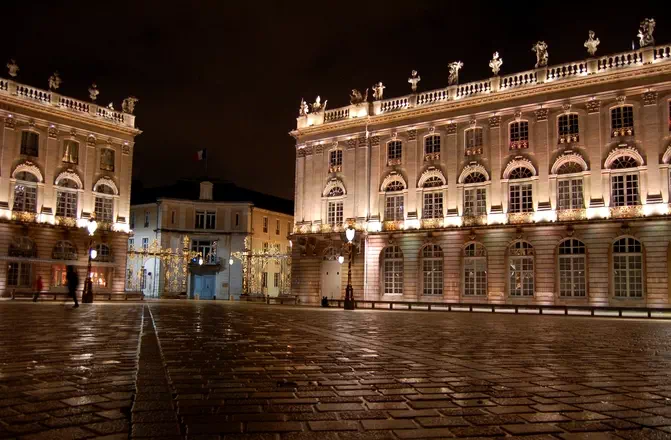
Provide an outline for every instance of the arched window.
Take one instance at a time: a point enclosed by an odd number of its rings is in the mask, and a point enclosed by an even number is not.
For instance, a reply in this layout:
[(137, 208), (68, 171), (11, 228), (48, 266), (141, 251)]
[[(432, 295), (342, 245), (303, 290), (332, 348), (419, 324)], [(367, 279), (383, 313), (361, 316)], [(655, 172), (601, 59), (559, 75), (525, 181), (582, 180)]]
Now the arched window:
[(98, 243), (95, 248), (97, 252), (96, 261), (105, 262), (111, 262), (112, 260), (112, 256), (110, 247), (108, 245), (103, 243)]
[(578, 114), (574, 113), (570, 113), (558, 116), (558, 143), (561, 144), (567, 143), (578, 142), (579, 138), (579, 125)]
[(633, 106), (629, 105), (619, 106), (611, 109), (611, 127), (612, 137), (633, 135), (634, 131), (634, 125)]
[(423, 295), (442, 295), (443, 291), (443, 252), (440, 246), (434, 244), (430, 244), (423, 247), (421, 252), (423, 280)]
[(482, 154), (483, 136), (483, 129), (480, 127), (468, 128), (470, 129), (465, 130), (465, 155), (469, 156)]
[(342, 188), (342, 187), (337, 186), (335, 187), (334, 187), (328, 192), (327, 197), (337, 197), (344, 196), (344, 192)]
[(95, 209), (95, 215), (97, 220), (105, 222), (113, 222), (113, 209), (114, 199), (108, 195), (115, 195), (114, 189), (108, 185), (104, 184), (99, 184), (96, 186)]
[[(512, 213), (533, 212), (533, 199), (532, 182), (511, 182), (509, 185), (509, 200), (508, 211)], [(524, 180), (533, 177), (532, 171), (525, 167), (519, 167), (512, 170), (509, 176), (509, 180)]]
[(575, 239), (568, 239), (561, 242), (558, 249), (559, 283), (559, 294), (563, 297), (582, 297), (586, 296), (586, 249), (585, 245), (582, 241)]
[(424, 142), (425, 155), (431, 155), (440, 153), (440, 142), (441, 140), (439, 135), (432, 135), (425, 137)]
[(62, 178), (59, 182), (57, 192), (57, 199), (56, 216), (65, 217), (76, 218), (77, 214), (77, 194), (76, 190), (79, 189), (79, 185), (74, 180), (67, 178)]
[(34, 213), (37, 211), (37, 184), (39, 180), (34, 174), (26, 171), (23, 171), (16, 174), (16, 183), (14, 189), (14, 195), (13, 210)]
[(73, 140), (64, 140), (63, 149), (63, 155), (62, 162), (73, 164), (78, 164), (79, 152), (79, 143)]
[(558, 168), (557, 173), (560, 177), (557, 182), (557, 190), (558, 210), (575, 209), (580, 209), (584, 208), (583, 186), (583, 177), (562, 177), (562, 175), (580, 173), (584, 171), (582, 165), (576, 162), (571, 161), (565, 163)]
[(512, 150), (526, 149), (529, 148), (529, 128), (528, 121), (518, 121), (510, 123), (509, 130), (510, 142), (509, 149)]
[(487, 178), (481, 173), (477, 172), (473, 172), (469, 174), (464, 178), (464, 184), (483, 183), (487, 181)]
[(403, 295), (403, 255), (399, 246), (389, 246), (383, 250), (383, 272), (384, 294), (397, 295)]
[(34, 157), (38, 157), (39, 149), (39, 134), (35, 132), (26, 130), (21, 133), (21, 137), (20, 154)]
[(637, 168), (639, 165), (638, 161), (632, 156), (627, 155), (623, 155), (614, 159), (611, 164), (610, 169), (617, 172), (611, 174), (611, 206), (619, 207), (620, 206), (633, 206), (639, 204), (639, 174)]
[(23, 258), (33, 258), (37, 257), (37, 250), (33, 241), (27, 237), (14, 237), (10, 243), (8, 251), (8, 256), (17, 258), (18, 261), (9, 261), (7, 265), (7, 286), (14, 288), (30, 288), (32, 285), (33, 266), (31, 262), (18, 259)]
[(387, 149), (388, 165), (396, 165), (401, 163), (402, 157), (402, 142), (397, 140), (395, 141), (390, 141), (387, 145)]
[(443, 185), (443, 181), (438, 177), (436, 176), (432, 176), (434, 177), (430, 177), (423, 183), (423, 188), (428, 188), (439, 187)]
[(482, 244), (476, 243), (470, 243), (464, 248), (463, 253), (464, 265), (463, 294), (466, 296), (485, 296), (487, 293), (487, 260), (486, 249)]
[(52, 258), (60, 260), (77, 260), (77, 251), (73, 243), (67, 240), (63, 240), (57, 242), (53, 249)]
[(613, 246), (612, 271), (614, 291), (614, 296), (624, 298), (641, 298), (643, 295), (643, 251), (642, 244), (636, 239), (629, 237), (623, 237), (614, 242)]
[(400, 221), (404, 219), (404, 194), (398, 194), (398, 192), (403, 191), (405, 188), (404, 184), (398, 180), (393, 180), (386, 186), (385, 190), (388, 194), (385, 195), (385, 221)]
[(508, 249), (509, 283), (509, 289), (510, 295), (519, 297), (524, 296), (533, 296), (534, 292), (535, 277), (534, 272), (534, 251), (533, 247), (530, 243), (523, 241), (519, 241), (512, 244)]

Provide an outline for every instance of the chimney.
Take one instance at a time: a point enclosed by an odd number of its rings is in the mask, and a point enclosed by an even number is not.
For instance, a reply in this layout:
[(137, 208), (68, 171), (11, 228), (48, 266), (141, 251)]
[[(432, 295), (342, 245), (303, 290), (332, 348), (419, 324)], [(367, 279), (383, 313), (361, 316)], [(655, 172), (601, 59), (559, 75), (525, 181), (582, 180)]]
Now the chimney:
[(199, 199), (202, 200), (212, 200), (213, 196), (213, 184), (208, 181), (204, 181), (200, 183), (200, 195)]

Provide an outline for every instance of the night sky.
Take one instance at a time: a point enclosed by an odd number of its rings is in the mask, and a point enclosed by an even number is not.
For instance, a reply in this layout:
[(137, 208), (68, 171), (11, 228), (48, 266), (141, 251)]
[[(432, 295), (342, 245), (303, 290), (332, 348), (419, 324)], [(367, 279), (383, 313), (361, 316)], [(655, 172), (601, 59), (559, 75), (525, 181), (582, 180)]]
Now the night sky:
[(536, 58), (530, 46), (539, 39), (548, 42), (550, 66), (587, 57), (583, 44), (591, 28), (601, 40), (597, 56), (630, 50), (642, 18), (653, 17), (658, 22), (654, 35), (658, 44), (671, 42), (671, 26), (663, 2), (629, 2), (624, 10), (618, 3), (552, 1), (541, 2), (430, 2), (410, 0), (399, 2), (156, 2), (38, 2), (14, 1), (2, 5), (3, 41), (0, 47), (1, 76), (8, 78), (4, 64), (13, 56), (21, 68), (17, 80), (46, 89), (48, 77), (57, 69), (64, 82), (58, 92), (88, 101), (87, 87), (95, 80), (100, 90), (99, 103), (105, 105), (112, 100), (118, 110), (122, 99), (131, 94), (141, 99), (136, 108), (137, 124), (144, 133), (136, 139), (133, 178), (145, 186), (168, 184), (179, 178), (204, 175), (204, 166), (192, 159), (197, 149), (208, 148), (208, 175), (256, 190), (287, 198), (293, 198), (295, 142), (287, 133), (294, 128), (301, 96), (311, 103), (318, 93), (330, 108), (347, 105), (351, 88), (363, 90), (379, 80), (386, 84), (385, 98), (410, 93), (407, 79), (412, 68), (420, 72), (419, 91), (447, 86), (447, 63), (458, 59), (465, 63), (460, 73), (460, 83), (491, 77), (488, 63), (495, 50), (503, 57), (502, 75), (533, 68)]

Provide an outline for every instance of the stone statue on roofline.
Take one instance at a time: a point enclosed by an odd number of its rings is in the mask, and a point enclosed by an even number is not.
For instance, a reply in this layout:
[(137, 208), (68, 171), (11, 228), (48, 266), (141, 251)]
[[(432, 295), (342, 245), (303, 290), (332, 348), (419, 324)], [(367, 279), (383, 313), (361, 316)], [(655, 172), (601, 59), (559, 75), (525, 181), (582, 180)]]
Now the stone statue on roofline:
[(409, 77), (408, 79), (408, 83), (411, 84), (411, 88), (413, 92), (416, 92), (418, 83), (422, 80), (421, 79), (416, 70), (412, 70), (410, 79)]
[(14, 59), (10, 59), (6, 66), (8, 68), (8, 72), (11, 77), (16, 77), (18, 73), (19, 69), (19, 67)]
[(305, 116), (309, 113), (309, 109), (308, 105), (304, 99), (302, 97), (301, 102), (299, 108), (299, 116)]
[(133, 114), (134, 112), (135, 106), (139, 101), (140, 100), (133, 96), (131, 96), (123, 100), (122, 105), (122, 109), (124, 113)]
[(325, 100), (323, 104), (321, 103), (321, 99), (319, 95), (318, 95), (315, 100), (315, 101), (312, 105), (312, 112), (315, 113), (323, 111), (325, 111), (328, 101), (329, 100)]
[(499, 53), (495, 52), (492, 59), (489, 63), (489, 66), (492, 70), (493, 74), (498, 76), (500, 69), (500, 68), (503, 63), (503, 59), (499, 57)]
[(352, 89), (352, 91), (350, 95), (350, 103), (353, 105), (358, 105), (364, 103), (362, 102), (367, 102), (368, 98), (368, 93), (369, 89), (367, 88), (364, 95), (360, 94), (362, 93), (356, 89)]
[(598, 45), (600, 44), (600, 40), (598, 38), (594, 38), (595, 36), (595, 32), (591, 30), (590, 29), (588, 40), (585, 41), (584, 46), (585, 47), (587, 48), (588, 52), (591, 56), (594, 56), (597, 50)]
[(536, 53), (536, 57), (537, 61), (534, 68), (547, 67), (549, 55), (548, 50), (548, 45), (543, 41), (539, 41), (532, 47), (532, 51)]
[(641, 48), (654, 45), (655, 41), (653, 35), (656, 23), (654, 19), (650, 19), (646, 18), (640, 24), (640, 28), (638, 33), (639, 43)]
[(99, 94), (99, 91), (96, 84), (94, 82), (91, 87), (88, 89), (89, 93), (89, 96), (92, 101), (95, 101), (97, 98)]
[(59, 75), (58, 71), (55, 72), (50, 76), (48, 82), (50, 91), (51, 90), (57, 90), (60, 86), (62, 82), (62, 81)]
[(458, 81), (459, 71), (463, 66), (463, 62), (459, 61), (451, 62), (448, 66), (449, 68), (448, 85), (452, 86), (458, 84)]
[(373, 98), (376, 100), (382, 100), (383, 98), (384, 88), (385, 90), (386, 86), (384, 86), (382, 82), (377, 82), (379, 83), (374, 84), (372, 88), (373, 88)]

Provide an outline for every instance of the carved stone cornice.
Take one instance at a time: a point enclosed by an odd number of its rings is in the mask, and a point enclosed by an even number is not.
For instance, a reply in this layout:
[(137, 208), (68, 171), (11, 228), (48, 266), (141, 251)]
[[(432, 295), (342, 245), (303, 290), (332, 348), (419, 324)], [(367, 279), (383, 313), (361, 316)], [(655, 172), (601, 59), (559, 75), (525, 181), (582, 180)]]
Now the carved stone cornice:
[(408, 140), (411, 141), (416, 140), (417, 132), (417, 130), (416, 130), (412, 129), (414, 130), (410, 130), (406, 133), (408, 133)]
[(363, 147), (367, 146), (368, 140), (366, 137), (362, 137), (358, 138), (358, 145), (359, 147)]
[(16, 126), (16, 122), (15, 118), (11, 117), (6, 117), (4, 123), (5, 121), (5, 128), (14, 130)]
[(648, 91), (650, 92), (643, 93), (642, 96), (644, 104), (644, 106), (653, 106), (657, 104), (657, 96), (658, 96), (657, 92), (653, 91)]
[(58, 130), (54, 125), (50, 125), (48, 129), (48, 137), (52, 139), (56, 139), (58, 135)]
[(323, 144), (319, 144), (315, 146), (315, 153), (318, 154), (322, 154), (324, 149), (324, 148)]
[(499, 128), (501, 121), (501, 116), (492, 116), (490, 117), (489, 118), (489, 125), (490, 129)]
[(380, 140), (379, 136), (373, 136), (370, 138), (371, 142), (371, 146), (379, 146)]
[(534, 112), (536, 117), (536, 122), (547, 121), (548, 115), (548, 109), (539, 109)]
[(446, 132), (448, 135), (452, 134), (456, 134), (457, 130), (457, 124), (455, 123), (451, 123), (446, 126)]
[(355, 148), (357, 143), (357, 139), (348, 139), (346, 145), (346, 149), (351, 149)]
[(313, 154), (313, 150), (312, 146), (305, 146), (307, 147), (303, 148), (303, 153), (304, 151), (305, 156), (308, 156)]
[(588, 114), (599, 113), (600, 111), (600, 100), (591, 100), (586, 103), (586, 107)]

